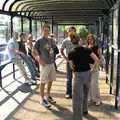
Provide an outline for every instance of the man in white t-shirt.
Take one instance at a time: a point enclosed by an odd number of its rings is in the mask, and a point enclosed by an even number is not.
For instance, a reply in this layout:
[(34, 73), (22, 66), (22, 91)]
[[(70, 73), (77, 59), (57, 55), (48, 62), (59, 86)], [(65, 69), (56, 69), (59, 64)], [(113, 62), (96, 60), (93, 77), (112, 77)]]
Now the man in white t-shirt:
[[(74, 32), (76, 32), (76, 28), (74, 27), (70, 27), (68, 33), (68, 37), (66, 38), (62, 41), (61, 52), (62, 56), (66, 59), (67, 62), (67, 57), (69, 52), (73, 49), (73, 45), (69, 36), (69, 33)], [(66, 93), (65, 97), (68, 98), (72, 98), (72, 71), (70, 67), (68, 61), (66, 64), (67, 72), (67, 76), (66, 89)], [(66, 49), (66, 55), (65, 53), (64, 49), (65, 51)]]

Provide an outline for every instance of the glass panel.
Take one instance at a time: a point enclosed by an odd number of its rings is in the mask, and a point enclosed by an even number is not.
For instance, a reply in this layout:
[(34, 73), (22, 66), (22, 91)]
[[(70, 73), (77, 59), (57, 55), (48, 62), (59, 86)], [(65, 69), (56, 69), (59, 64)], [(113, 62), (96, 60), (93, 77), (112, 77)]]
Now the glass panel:
[(6, 3), (5, 8), (6, 9), (4, 10), (9, 11), (9, 9), (10, 5), (16, 0), (10, 0)]
[(37, 40), (37, 25), (36, 27), (37, 24), (35, 20), (32, 20), (32, 30), (33, 40)]
[(0, 44), (6, 44), (10, 38), (11, 33), (10, 29), (11, 31), (10, 26), (11, 28), (10, 23), (11, 23), (10, 20), (10, 16), (0, 14)]
[(0, 0), (0, 9), (2, 9), (3, 5), (6, 0)]
[(37, 21), (37, 39), (39, 39), (41, 35), (41, 25), (40, 21)]
[(114, 30), (113, 35), (113, 43), (116, 49), (118, 48), (118, 41), (117, 43), (118, 37), (118, 10), (117, 8), (114, 12), (113, 26), (113, 32)]
[(10, 16), (0, 14), (0, 65), (1, 63), (2, 62), (8, 59), (7, 55), (5, 51), (6, 45), (10, 38), (11, 34), (11, 26), (10, 22), (11, 24), (10, 20)]
[(25, 18), (23, 18), (23, 32), (28, 33), (29, 33), (29, 20)]
[(21, 32), (21, 18), (19, 17), (14, 17), (13, 20), (13, 31), (20, 32)]

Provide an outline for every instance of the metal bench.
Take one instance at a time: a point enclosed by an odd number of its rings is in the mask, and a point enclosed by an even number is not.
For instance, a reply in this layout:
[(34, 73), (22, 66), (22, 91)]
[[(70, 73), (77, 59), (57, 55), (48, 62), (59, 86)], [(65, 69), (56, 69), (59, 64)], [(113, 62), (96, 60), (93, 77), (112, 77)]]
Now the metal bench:
[[(6, 60), (2, 62), (0, 61), (0, 87), (2, 87), (2, 70), (3, 70), (5, 66), (8, 66), (6, 65), (13, 63), (9, 60)], [(13, 77), (15, 80), (15, 64), (13, 64)], [(2, 61), (2, 56), (0, 56), (0, 58)]]

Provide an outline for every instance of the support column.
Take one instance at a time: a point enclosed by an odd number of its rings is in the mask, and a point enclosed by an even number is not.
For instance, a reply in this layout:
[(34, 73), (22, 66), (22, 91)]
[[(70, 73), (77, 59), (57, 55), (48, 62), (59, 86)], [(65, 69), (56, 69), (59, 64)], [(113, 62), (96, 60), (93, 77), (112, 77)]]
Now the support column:
[(51, 32), (53, 33), (53, 15), (52, 18), (52, 28)]
[(118, 13), (118, 41), (117, 39), (118, 43), (118, 51), (117, 49), (118, 54), (117, 65), (117, 72), (116, 85), (116, 90), (115, 103), (115, 108), (118, 109), (118, 105), (120, 105), (120, 22), (119, 24), (120, 18), (120, 4), (119, 6), (118, 10), (119, 8)]
[(11, 24), (11, 36), (12, 38), (13, 30), (13, 16), (11, 16), (11, 22), (10, 20)]
[[(112, 94), (112, 90), (113, 82), (113, 74), (114, 66), (113, 68), (114, 64), (114, 49), (112, 47), (111, 56), (111, 64), (110, 69), (111, 67), (110, 76), (110, 94)], [(110, 39), (112, 39), (111, 44), (113, 44), (113, 10), (112, 13), (112, 36), (111, 34), (112, 38)]]
[(30, 17), (29, 22), (29, 27), (30, 25), (29, 30), (30, 34), (32, 34), (32, 19)]
[(23, 32), (23, 17), (21, 17), (21, 32)]

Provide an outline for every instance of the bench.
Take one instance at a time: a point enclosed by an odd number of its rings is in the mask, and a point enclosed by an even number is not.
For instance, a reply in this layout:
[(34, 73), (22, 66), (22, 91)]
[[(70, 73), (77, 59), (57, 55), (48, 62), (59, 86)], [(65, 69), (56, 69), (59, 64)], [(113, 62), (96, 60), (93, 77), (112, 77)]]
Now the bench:
[[(2, 89), (2, 70), (3, 70), (6, 65), (7, 67), (7, 65), (12, 63), (10, 60), (6, 60), (2, 62), (0, 61), (0, 86)], [(13, 63), (13, 78), (15, 79), (15, 65)], [(2, 61), (2, 56), (0, 56), (0, 58)]]

